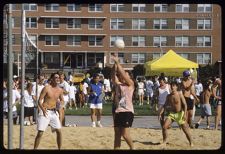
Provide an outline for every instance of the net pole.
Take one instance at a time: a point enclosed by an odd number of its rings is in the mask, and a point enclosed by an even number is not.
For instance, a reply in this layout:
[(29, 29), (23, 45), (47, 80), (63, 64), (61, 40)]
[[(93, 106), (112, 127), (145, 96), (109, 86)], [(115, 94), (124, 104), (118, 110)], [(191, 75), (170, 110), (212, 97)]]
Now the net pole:
[(34, 112), (35, 116), (35, 121), (37, 125), (38, 110), (38, 77), (39, 73), (38, 68), (39, 70), (38, 66), (39, 64), (39, 60), (38, 53), (39, 55), (38, 42), (38, 38), (37, 36), (36, 47), (37, 47), (36, 50), (37, 48), (36, 55), (36, 103), (35, 114)]
[(13, 86), (12, 75), (13, 69), (12, 64), (13, 66), (12, 55), (12, 4), (8, 4), (8, 67), (8, 86), (7, 90), (8, 102), (8, 149), (13, 149), (12, 138), (13, 140), (13, 123), (12, 106), (12, 94)]
[(21, 105), (20, 122), (20, 149), (23, 149), (24, 147), (24, 93), (25, 77), (25, 13), (24, 6), (22, 3), (22, 7), (21, 14), (22, 12), (21, 32), (21, 37), (22, 35), (21, 44)]

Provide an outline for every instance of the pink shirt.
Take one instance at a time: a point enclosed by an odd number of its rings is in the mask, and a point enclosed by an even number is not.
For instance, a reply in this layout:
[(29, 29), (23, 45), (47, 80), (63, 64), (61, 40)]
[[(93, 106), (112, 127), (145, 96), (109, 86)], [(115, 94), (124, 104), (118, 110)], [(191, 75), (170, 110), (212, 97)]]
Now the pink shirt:
[(125, 84), (121, 84), (119, 85), (121, 92), (121, 97), (115, 112), (117, 113), (120, 112), (130, 112), (134, 113), (133, 105), (132, 100), (134, 89), (135, 88), (130, 88)]

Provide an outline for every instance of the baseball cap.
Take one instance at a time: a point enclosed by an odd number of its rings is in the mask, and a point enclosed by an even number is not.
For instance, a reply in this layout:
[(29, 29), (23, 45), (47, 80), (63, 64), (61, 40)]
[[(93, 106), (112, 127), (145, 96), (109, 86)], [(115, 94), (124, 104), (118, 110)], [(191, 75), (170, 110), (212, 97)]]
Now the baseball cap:
[(183, 77), (187, 77), (190, 76), (190, 71), (186, 70), (183, 72)]

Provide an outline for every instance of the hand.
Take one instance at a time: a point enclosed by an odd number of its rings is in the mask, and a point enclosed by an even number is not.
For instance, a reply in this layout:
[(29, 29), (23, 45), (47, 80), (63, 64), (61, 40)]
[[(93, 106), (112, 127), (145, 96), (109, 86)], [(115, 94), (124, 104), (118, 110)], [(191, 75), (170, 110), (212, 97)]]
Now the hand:
[(46, 108), (42, 108), (42, 110), (43, 114), (46, 118), (48, 114), (47, 115), (47, 111)]
[(117, 63), (119, 62), (119, 59), (116, 55), (112, 54), (111, 57), (114, 62)]

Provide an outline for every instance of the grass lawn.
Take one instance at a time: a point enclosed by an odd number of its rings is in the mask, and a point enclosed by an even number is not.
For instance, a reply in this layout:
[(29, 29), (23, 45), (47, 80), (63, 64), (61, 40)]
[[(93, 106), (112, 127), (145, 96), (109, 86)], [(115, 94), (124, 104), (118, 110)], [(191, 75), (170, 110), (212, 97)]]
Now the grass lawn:
[[(136, 104), (134, 104), (134, 110), (135, 114), (133, 115), (138, 116), (156, 116), (157, 114), (158, 113), (152, 110), (154, 109), (150, 109), (150, 105), (147, 105), (145, 101), (143, 106), (140, 106)], [(88, 107), (80, 108), (79, 107), (76, 111), (75, 108), (72, 108), (72, 110), (67, 109), (66, 112), (65, 110), (66, 115), (90, 115), (90, 110), (89, 105)], [(112, 102), (108, 102), (103, 104), (103, 109), (102, 113), (103, 117), (105, 115), (112, 115)], [(199, 108), (196, 108), (196, 114), (197, 116), (200, 115), (201, 112)], [(215, 111), (213, 107), (212, 108), (212, 115), (216, 114), (215, 113)]]

